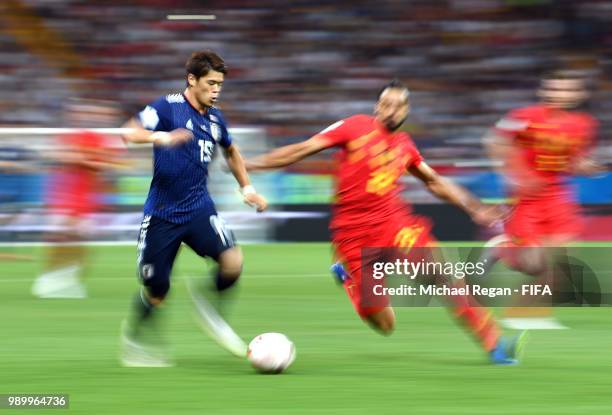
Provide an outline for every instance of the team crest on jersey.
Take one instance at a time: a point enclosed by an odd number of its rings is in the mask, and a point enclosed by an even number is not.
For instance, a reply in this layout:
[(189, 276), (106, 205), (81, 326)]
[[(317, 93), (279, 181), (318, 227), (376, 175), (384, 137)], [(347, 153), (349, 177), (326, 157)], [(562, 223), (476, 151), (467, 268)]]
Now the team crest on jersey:
[(215, 141), (218, 142), (220, 139), (220, 130), (218, 125), (216, 124), (212, 124), (211, 122), (210, 128), (210, 132)]
[(190, 118), (187, 122), (185, 127), (191, 131), (193, 131), (193, 123), (191, 119)]

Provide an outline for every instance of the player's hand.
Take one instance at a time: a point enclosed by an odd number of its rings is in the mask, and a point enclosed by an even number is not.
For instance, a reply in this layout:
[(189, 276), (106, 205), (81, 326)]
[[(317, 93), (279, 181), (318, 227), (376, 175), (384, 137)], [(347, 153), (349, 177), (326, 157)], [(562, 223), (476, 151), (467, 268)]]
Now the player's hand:
[(168, 132), (161, 131), (155, 132), (151, 135), (152, 140), (155, 145), (171, 146), (175, 146), (183, 143), (193, 138), (193, 133), (186, 129), (175, 129), (174, 131)]
[(473, 221), (479, 225), (489, 227), (493, 226), (500, 222), (504, 220), (508, 214), (507, 210), (503, 207), (499, 205), (494, 205), (490, 206), (486, 205), (482, 205), (477, 209), (473, 212), (471, 216)]
[(263, 212), (267, 208), (268, 204), (267, 200), (262, 196), (256, 193), (248, 193), (243, 195), (243, 199), (244, 203), (252, 207), (256, 207), (257, 212)]

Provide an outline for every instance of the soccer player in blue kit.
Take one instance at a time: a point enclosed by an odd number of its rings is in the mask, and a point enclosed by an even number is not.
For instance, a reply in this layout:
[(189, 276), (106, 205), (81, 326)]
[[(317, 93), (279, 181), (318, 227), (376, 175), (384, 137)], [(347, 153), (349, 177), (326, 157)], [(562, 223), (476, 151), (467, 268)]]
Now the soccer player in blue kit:
[[(241, 274), (243, 261), (241, 250), (236, 244), (233, 234), (218, 215), (206, 186), (209, 166), (217, 146), (221, 146), (228, 166), (239, 185), (245, 202), (260, 212), (266, 209), (268, 202), (251, 185), (240, 151), (233, 143), (221, 111), (214, 106), (221, 91), (227, 69), (222, 58), (210, 51), (193, 52), (186, 64), (186, 76), (187, 86), (183, 93), (171, 94), (160, 98), (145, 107), (138, 115), (125, 125), (132, 130), (123, 136), (126, 141), (134, 143), (152, 143), (154, 152), (152, 181), (145, 205), (138, 243), (138, 272), (143, 286), (135, 299), (131, 317), (124, 322), (122, 333), (122, 363), (127, 366), (168, 366), (169, 362), (162, 348), (154, 346), (151, 337), (155, 338), (155, 317), (170, 288), (171, 269), (180, 246), (183, 242), (200, 256), (213, 258), (218, 265), (215, 271), (213, 289), (219, 302), (223, 300), (222, 293), (233, 287)], [(245, 355), (246, 346), (223, 319), (201, 289), (188, 283), (189, 290), (203, 327), (224, 347), (238, 356)]]

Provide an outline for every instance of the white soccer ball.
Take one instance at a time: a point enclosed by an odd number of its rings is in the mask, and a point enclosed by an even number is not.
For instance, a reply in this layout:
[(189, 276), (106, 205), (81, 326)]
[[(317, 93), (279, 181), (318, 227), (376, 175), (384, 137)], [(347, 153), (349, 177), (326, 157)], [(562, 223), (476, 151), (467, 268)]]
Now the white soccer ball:
[(295, 359), (296, 353), (294, 344), (284, 334), (278, 333), (265, 333), (257, 336), (250, 342), (247, 352), (247, 356), (254, 368), (263, 373), (280, 373), (289, 367)]

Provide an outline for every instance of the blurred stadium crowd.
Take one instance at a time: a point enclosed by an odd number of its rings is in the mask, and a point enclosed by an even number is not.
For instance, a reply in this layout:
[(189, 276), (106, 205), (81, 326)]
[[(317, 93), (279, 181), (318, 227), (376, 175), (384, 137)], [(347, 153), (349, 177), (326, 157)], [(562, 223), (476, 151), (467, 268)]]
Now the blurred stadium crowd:
[[(220, 105), (232, 127), (253, 127), (267, 137), (268, 147), (306, 138), (337, 120), (356, 113), (371, 113), (378, 89), (392, 78), (399, 78), (412, 89), (412, 113), (406, 125), (429, 162), (443, 173), (467, 178), (462, 182), (482, 197), (500, 198), (499, 182), (486, 175), (490, 168), (480, 142), (484, 132), (509, 110), (536, 101), (536, 88), (543, 72), (563, 67), (587, 76), (593, 95), (587, 109), (602, 123), (596, 156), (605, 163), (612, 159), (612, 77), (612, 0), (468, 0), (294, 1), (144, 0), (129, 2), (113, 0), (4, 0), (0, 5), (0, 126), (76, 127), (119, 127), (123, 121), (160, 95), (184, 89), (184, 62), (192, 51), (206, 48), (216, 50), (228, 63), (230, 70)], [(131, 151), (131, 169), (111, 174), (118, 183), (126, 204), (141, 205), (150, 175), (150, 149)], [(35, 138), (0, 134), (0, 169), (7, 169), (11, 160), (32, 170), (32, 160), (40, 161), (40, 150), (57, 144), (53, 137)], [(325, 173), (304, 181), (297, 176), (277, 175), (273, 186), (284, 200), (292, 189), (303, 202), (307, 193), (319, 192), (326, 201), (331, 183), (328, 164), (313, 161), (297, 172)], [(40, 201), (41, 177), (27, 179), (14, 169), (1, 175), (0, 203)], [(111, 118), (90, 117), (77, 123), (66, 116), (66, 107), (75, 99), (103, 100), (118, 112)], [(187, 21), (166, 19), (169, 14), (214, 14), (215, 20)], [(612, 200), (601, 184), (591, 194), (601, 198), (592, 203)], [(424, 190), (410, 189), (412, 201), (427, 201)], [(136, 199), (127, 195), (132, 187), (137, 187)]]
[[(423, 145), (431, 146), (428, 156), (474, 156), (474, 148), (447, 145), (449, 140), (474, 140), (508, 109), (533, 101), (536, 82), (544, 70), (562, 66), (586, 73), (593, 82), (595, 94), (591, 109), (603, 124), (602, 137), (608, 137), (612, 123), (612, 53), (612, 2), (599, 0), (570, 1), (554, 0), (337, 1), (332, 3), (315, 1), (206, 1), (172, 1), (162, 0), (129, 2), (57, 0), (41, 1), (9, 0), (2, 3), (0, 99), (0, 123), (10, 124), (58, 126), (61, 100), (74, 95), (115, 101), (129, 115), (157, 96), (183, 87), (183, 62), (192, 50), (204, 48), (216, 49), (227, 61), (231, 71), (221, 104), (232, 124), (264, 126), (271, 137), (302, 138), (338, 119), (357, 112), (370, 113), (377, 88), (389, 78), (399, 77), (413, 89), (413, 115), (409, 125)], [(215, 14), (216, 21), (166, 21), (166, 14)]]

